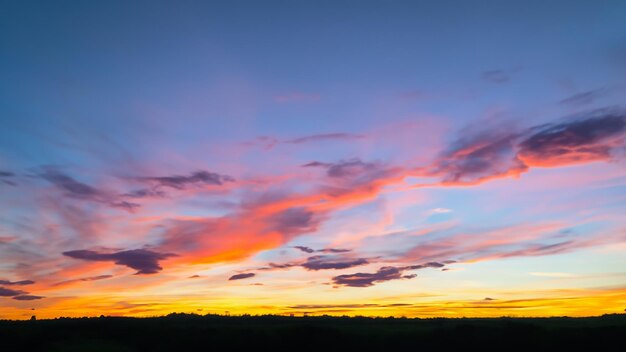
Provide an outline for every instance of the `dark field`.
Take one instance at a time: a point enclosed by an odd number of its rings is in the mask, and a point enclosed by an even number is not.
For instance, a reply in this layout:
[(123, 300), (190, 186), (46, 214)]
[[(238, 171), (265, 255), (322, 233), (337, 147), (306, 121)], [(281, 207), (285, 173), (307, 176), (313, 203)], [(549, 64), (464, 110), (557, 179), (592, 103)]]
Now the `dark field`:
[(0, 321), (0, 340), (7, 351), (210, 351), (249, 348), (258, 350), (265, 346), (274, 350), (318, 351), (331, 350), (387, 350), (391, 348), (400, 348), (410, 350), (447, 350), (452, 348), (465, 349), (472, 347), (493, 350), (561, 348), (567, 346), (588, 347), (595, 351), (621, 349), (626, 335), (626, 314), (619, 314), (588, 318), (506, 318), (484, 319), (434, 319), (319, 317), (245, 316), (232, 317), (173, 314), (166, 317), (150, 318), (123, 318), (115, 317), (64, 319), (29, 321)]

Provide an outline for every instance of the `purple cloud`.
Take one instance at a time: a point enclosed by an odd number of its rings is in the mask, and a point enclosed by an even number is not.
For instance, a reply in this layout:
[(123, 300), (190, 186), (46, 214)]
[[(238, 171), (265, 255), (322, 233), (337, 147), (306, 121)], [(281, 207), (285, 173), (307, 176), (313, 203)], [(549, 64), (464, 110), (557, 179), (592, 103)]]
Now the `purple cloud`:
[(304, 246), (294, 246), (293, 248), (299, 249), (301, 251), (307, 253), (311, 253), (315, 252), (315, 250), (311, 248)]
[(316, 250), (309, 247), (303, 246), (295, 246), (292, 248), (298, 249), (303, 252), (308, 253), (310, 254), (315, 252), (328, 253), (335, 253), (333, 254), (340, 253), (344, 253), (352, 251), (349, 249), (332, 248), (328, 248), (320, 249)]
[(46, 297), (41, 296), (31, 295), (18, 295), (20, 296), (16, 296), (12, 297), (12, 299), (17, 300), (24, 301), (37, 300), (45, 298)]
[(238, 280), (254, 277), (257, 274), (253, 273), (243, 273), (241, 274), (237, 274), (233, 275), (228, 279), (229, 281)]
[(12, 281), (6, 280), (0, 280), (0, 285), (10, 286), (11, 285), (27, 285), (34, 284), (35, 282), (31, 280)]
[(188, 175), (178, 175), (154, 177), (140, 177), (135, 179), (145, 181), (153, 184), (156, 186), (167, 187), (180, 190), (187, 188), (188, 186), (211, 185), (222, 185), (229, 182), (235, 182), (234, 178), (228, 175), (220, 174), (203, 170), (199, 170)]
[(444, 264), (433, 262), (423, 264), (410, 266), (398, 267), (388, 266), (380, 268), (376, 273), (359, 273), (340, 275), (332, 278), (333, 283), (337, 285), (353, 287), (367, 287), (372, 286), (376, 283), (400, 279), (412, 279), (418, 275), (414, 274), (404, 275), (404, 271), (421, 269), (426, 268), (439, 268), (444, 266)]
[(305, 263), (301, 264), (301, 266), (308, 270), (317, 271), (317, 270), (340, 269), (344, 269), (357, 266), (368, 264), (370, 262), (366, 259), (362, 258), (345, 258), (333, 256), (323, 256), (315, 256), (309, 257)]
[(162, 268), (157, 261), (166, 259), (177, 255), (168, 253), (159, 253), (144, 249), (136, 249), (110, 253), (101, 253), (89, 250), (76, 250), (64, 252), (62, 254), (71, 258), (90, 261), (111, 261), (119, 265), (123, 265), (131, 268), (137, 270), (136, 274), (152, 274), (157, 273), (162, 270)]
[(27, 293), (27, 292), (21, 290), (17, 290), (9, 289), (4, 287), (0, 287), (0, 297), (11, 297), (16, 296)]
[(293, 207), (269, 216), (268, 222), (273, 229), (283, 234), (297, 234), (314, 231), (319, 224), (320, 220), (312, 211), (302, 207)]
[(72, 198), (91, 201), (106, 204), (112, 207), (121, 208), (131, 212), (140, 206), (139, 204), (129, 202), (117, 199), (119, 197), (111, 193), (78, 181), (52, 167), (44, 167), (39, 176), (52, 184), (59, 189), (63, 191), (65, 195)]
[(617, 139), (626, 133), (626, 113), (622, 111), (613, 111), (601, 110), (593, 113), (591, 117), (555, 124), (546, 125), (531, 129), (532, 133), (519, 144), (519, 155), (521, 159), (528, 163), (541, 166), (553, 166), (588, 161), (609, 159), (612, 151), (623, 146), (623, 139), (621, 142)]

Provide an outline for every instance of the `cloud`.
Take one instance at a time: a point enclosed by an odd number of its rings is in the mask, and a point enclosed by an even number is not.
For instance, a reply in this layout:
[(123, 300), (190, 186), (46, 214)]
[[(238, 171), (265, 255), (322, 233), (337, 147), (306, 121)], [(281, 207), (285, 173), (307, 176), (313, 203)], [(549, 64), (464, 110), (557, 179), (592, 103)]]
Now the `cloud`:
[(35, 282), (31, 280), (24, 280), (12, 282), (13, 281), (4, 280), (0, 280), (0, 285), (10, 286), (11, 285), (27, 285), (34, 284)]
[(104, 196), (100, 190), (81, 182), (77, 181), (71, 177), (62, 173), (55, 169), (50, 167), (46, 167), (40, 176), (68, 194), (69, 195), (78, 198), (94, 199), (98, 200)]
[(284, 263), (280, 264), (274, 263), (270, 263), (269, 262), (268, 267), (262, 267), (257, 270), (266, 271), (278, 269), (285, 269), (293, 267), (300, 266), (300, 264), (298, 263)]
[(238, 280), (250, 278), (255, 276), (257, 274), (253, 273), (242, 273), (240, 274), (236, 274), (231, 276), (228, 280), (230, 281), (234, 280)]
[(296, 207), (292, 208), (289, 208), (272, 215), (267, 219), (272, 229), (283, 234), (296, 234), (314, 231), (317, 227), (319, 225), (320, 219), (315, 216), (315, 213), (303, 207)]
[(11, 186), (15, 186), (16, 184), (15, 182), (9, 179), (9, 178), (13, 178), (15, 175), (13, 172), (5, 171), (0, 170), (0, 181), (3, 183)]
[(11, 297), (16, 296), (27, 293), (27, 292), (21, 290), (17, 290), (9, 289), (4, 287), (0, 287), (0, 297)]
[(438, 176), (442, 178), (442, 184), (474, 184), (497, 177), (510, 176), (518, 176), (527, 170), (527, 166), (517, 157), (514, 147), (516, 135), (505, 132), (497, 132), (491, 131), (471, 138), (467, 140), (463, 139), (459, 141), (450, 150), (443, 154), (427, 174), (431, 176)]
[(119, 200), (117, 196), (111, 193), (78, 181), (53, 167), (44, 167), (42, 172), (39, 173), (39, 176), (52, 184), (65, 193), (65, 195), (72, 198), (91, 201), (106, 204), (113, 207), (124, 209), (131, 212), (140, 206), (139, 204)]
[(425, 268), (440, 268), (444, 266), (444, 264), (436, 262), (430, 262), (424, 264), (399, 267), (390, 266), (382, 267), (375, 273), (356, 273), (336, 276), (332, 278), (333, 283), (340, 286), (357, 287), (367, 287), (372, 286), (377, 283), (393, 280), (404, 279), (411, 279), (416, 277), (416, 274), (403, 275), (405, 271), (422, 269)]
[(570, 252), (577, 249), (622, 242), (626, 239), (625, 233), (618, 232), (611, 232), (589, 233), (583, 237), (575, 232), (567, 233), (562, 230), (569, 227), (564, 224), (543, 223), (530, 225), (525, 224), (462, 232), (431, 238), (424, 237), (419, 239), (419, 243), (402, 255), (402, 259), (406, 261), (412, 261), (417, 259), (441, 262), (445, 258), (455, 258), (460, 262), (473, 262), (503, 258), (543, 256)]
[(578, 93), (562, 100), (558, 102), (562, 105), (575, 106), (580, 106), (589, 105), (595, 102), (599, 98), (604, 97), (607, 93), (607, 89), (594, 89), (596, 90), (591, 90), (584, 92)]
[(310, 135), (289, 140), (287, 140), (283, 143), (295, 144), (299, 144), (313, 142), (341, 141), (344, 140), (354, 140), (365, 139), (366, 137), (365, 135), (346, 133), (327, 133), (323, 134), (318, 134)]
[(328, 256), (322, 255), (320, 256), (314, 256), (307, 258), (306, 262), (300, 265), (305, 269), (315, 271), (319, 270), (338, 269), (343, 269), (367, 264), (369, 263), (367, 259), (363, 258), (347, 258), (332, 256)]
[(518, 177), (532, 167), (555, 167), (604, 160), (610, 160), (615, 152), (625, 147), (626, 113), (620, 110), (603, 109), (588, 113), (585, 117), (565, 122), (540, 125), (522, 131), (508, 130), (490, 130), (473, 136), (461, 138), (435, 160), (429, 167), (416, 168), (414, 172), (417, 176), (442, 178), (437, 185), (471, 185), (497, 178), (508, 177)]
[(137, 189), (124, 194), (123, 196), (131, 198), (162, 198), (166, 196), (166, 193), (162, 191), (154, 189)]
[(350, 249), (334, 248), (323, 248), (325, 249), (320, 249), (315, 252), (330, 253), (346, 253), (351, 251)]
[(86, 277), (74, 279), (62, 281), (54, 284), (51, 286), (60, 286), (78, 282), (84, 282), (97, 281), (111, 278), (114, 276), (112, 275), (100, 275), (96, 276)]
[(377, 164), (373, 163), (364, 162), (357, 158), (344, 160), (334, 163), (326, 163), (315, 161), (303, 165), (303, 167), (321, 167), (327, 169), (327, 175), (332, 178), (337, 178), (356, 177), (361, 175), (367, 173), (379, 170), (379, 166)]
[(18, 295), (20, 296), (16, 296), (12, 297), (12, 299), (17, 300), (24, 301), (37, 300), (45, 298), (46, 297), (41, 296), (31, 295)]
[[(201, 170), (193, 172), (189, 175), (178, 175), (154, 177), (140, 177), (135, 179), (145, 181), (153, 184), (158, 187), (167, 187), (179, 190), (185, 189), (190, 186), (213, 185), (222, 185), (230, 182), (234, 182), (235, 180), (232, 176)], [(140, 190), (139, 194), (141, 194)]]
[(310, 254), (315, 252), (326, 253), (346, 253), (351, 251), (350, 249), (332, 248), (328, 248), (318, 249), (316, 250), (309, 247), (303, 246), (294, 246), (293, 248), (297, 249), (303, 252), (308, 253)]
[(131, 268), (137, 270), (136, 274), (152, 274), (157, 273), (163, 269), (159, 264), (159, 260), (163, 260), (175, 256), (175, 254), (167, 253), (159, 253), (144, 249), (136, 249), (134, 250), (128, 250), (111, 253), (104, 253), (88, 250), (76, 250), (64, 252), (62, 254), (71, 258), (90, 261), (111, 261), (118, 265), (123, 265)]
[(613, 150), (624, 145), (624, 134), (626, 130), (626, 113), (622, 111), (609, 111), (604, 110), (595, 112), (593, 116), (583, 119), (542, 126), (532, 129), (532, 134), (519, 143), (519, 158), (526, 164), (530, 166), (548, 167), (561, 166), (610, 159)]
[(294, 246), (293, 248), (299, 249), (301, 251), (307, 253), (312, 253), (316, 251), (308, 247), (304, 246)]
[(390, 167), (378, 162), (365, 162), (357, 158), (353, 158), (332, 163), (328, 163), (315, 161), (302, 165), (302, 167), (316, 167), (326, 169), (326, 173), (328, 180), (333, 184), (326, 189), (327, 194), (338, 196), (363, 193), (367, 193), (373, 196), (377, 194), (379, 189), (388, 183), (397, 182), (405, 176), (406, 172), (401, 167)]
[(375, 283), (399, 279), (403, 278), (401, 268), (388, 266), (380, 268), (376, 273), (360, 273), (340, 275), (332, 278), (332, 281), (337, 285), (353, 287), (366, 287), (373, 286)]

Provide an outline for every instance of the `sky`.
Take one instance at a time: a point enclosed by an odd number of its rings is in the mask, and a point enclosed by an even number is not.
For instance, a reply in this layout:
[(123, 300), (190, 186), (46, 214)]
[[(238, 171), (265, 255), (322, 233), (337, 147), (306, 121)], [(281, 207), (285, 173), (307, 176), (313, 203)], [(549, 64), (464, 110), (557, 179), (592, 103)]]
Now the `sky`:
[(171, 313), (404, 316), (409, 317), (584, 316), (623, 312), (626, 307), (626, 33), (624, 1), (252, 1), (1, 1), (0, 7), (0, 319), (13, 319), (111, 315), (152, 316)]

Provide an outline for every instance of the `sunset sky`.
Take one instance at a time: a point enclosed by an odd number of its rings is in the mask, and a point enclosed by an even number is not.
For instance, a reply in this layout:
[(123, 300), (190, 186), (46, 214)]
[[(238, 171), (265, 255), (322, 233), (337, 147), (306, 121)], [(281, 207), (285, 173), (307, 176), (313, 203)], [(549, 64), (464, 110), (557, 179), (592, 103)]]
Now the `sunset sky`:
[(595, 315), (625, 311), (626, 303), (626, 1), (2, 1), (0, 13), (0, 319), (111, 315), (152, 316), (174, 312), (232, 314), (318, 314), (425, 317)]

